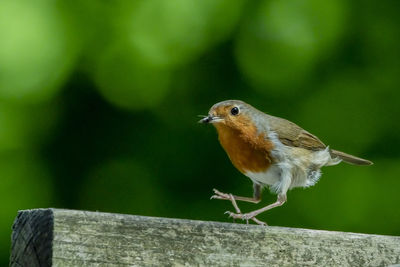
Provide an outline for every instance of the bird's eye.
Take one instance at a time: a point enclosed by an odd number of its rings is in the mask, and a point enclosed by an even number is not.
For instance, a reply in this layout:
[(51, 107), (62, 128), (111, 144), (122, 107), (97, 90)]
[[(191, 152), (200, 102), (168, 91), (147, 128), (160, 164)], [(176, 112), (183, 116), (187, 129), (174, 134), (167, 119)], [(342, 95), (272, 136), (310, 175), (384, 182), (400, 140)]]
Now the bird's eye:
[(230, 112), (231, 112), (232, 115), (238, 115), (239, 113), (239, 108), (237, 107), (233, 107)]

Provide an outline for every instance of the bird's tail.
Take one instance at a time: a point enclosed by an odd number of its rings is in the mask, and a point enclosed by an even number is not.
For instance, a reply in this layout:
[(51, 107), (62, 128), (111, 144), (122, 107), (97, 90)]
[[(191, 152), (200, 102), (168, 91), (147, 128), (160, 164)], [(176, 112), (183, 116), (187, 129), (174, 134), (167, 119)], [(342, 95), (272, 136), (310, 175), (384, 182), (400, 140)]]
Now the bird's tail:
[(330, 150), (330, 153), (332, 157), (337, 157), (344, 161), (344, 162), (355, 165), (372, 165), (373, 163), (374, 162), (354, 156), (340, 151), (334, 150)]

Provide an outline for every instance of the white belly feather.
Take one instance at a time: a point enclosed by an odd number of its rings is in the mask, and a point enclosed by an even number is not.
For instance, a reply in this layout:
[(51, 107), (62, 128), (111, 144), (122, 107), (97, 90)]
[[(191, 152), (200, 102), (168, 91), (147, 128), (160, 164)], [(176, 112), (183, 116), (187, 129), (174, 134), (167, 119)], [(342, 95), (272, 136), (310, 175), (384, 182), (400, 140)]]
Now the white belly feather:
[(300, 148), (293, 148), (285, 147), (286, 150), (290, 149), (292, 153), (286, 153), (281, 159), (281, 161), (272, 165), (264, 172), (254, 172), (248, 171), (244, 174), (251, 179), (255, 183), (269, 187), (272, 192), (277, 193), (286, 193), (287, 190), (297, 187), (308, 187), (314, 185), (319, 179), (321, 175), (320, 167), (337, 164), (341, 161), (337, 159), (332, 159), (329, 152), (329, 148), (319, 151), (311, 151)]
[(254, 172), (248, 171), (244, 174), (248, 177), (255, 183), (263, 185), (267, 185), (270, 186), (274, 184), (280, 180), (281, 172), (280, 168), (276, 165), (273, 165), (265, 171), (263, 172)]

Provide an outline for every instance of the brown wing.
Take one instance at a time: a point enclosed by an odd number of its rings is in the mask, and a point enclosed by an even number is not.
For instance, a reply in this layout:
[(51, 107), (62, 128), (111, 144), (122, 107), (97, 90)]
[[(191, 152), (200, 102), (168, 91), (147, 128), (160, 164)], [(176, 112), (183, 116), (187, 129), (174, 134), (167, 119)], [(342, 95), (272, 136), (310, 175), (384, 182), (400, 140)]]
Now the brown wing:
[(321, 150), (326, 148), (326, 145), (314, 135), (306, 131), (297, 125), (287, 120), (277, 117), (269, 116), (269, 124), (272, 131), (276, 132), (280, 141), (287, 146), (304, 148), (310, 150)]

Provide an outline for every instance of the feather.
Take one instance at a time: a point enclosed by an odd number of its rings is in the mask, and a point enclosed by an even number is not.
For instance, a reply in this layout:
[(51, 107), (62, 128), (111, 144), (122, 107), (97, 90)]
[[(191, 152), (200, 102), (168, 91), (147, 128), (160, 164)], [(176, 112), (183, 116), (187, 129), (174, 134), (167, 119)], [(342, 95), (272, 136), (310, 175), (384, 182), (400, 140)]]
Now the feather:
[(284, 119), (277, 117), (267, 115), (270, 129), (271, 130), (277, 133), (279, 140), (285, 145), (293, 147), (298, 147), (314, 151), (318, 150), (322, 150), (326, 148), (326, 146), (319, 138), (303, 129), (294, 123)]
[[(270, 127), (270, 130), (274, 131), (278, 135), (278, 139), (286, 146), (297, 147), (303, 148), (308, 150), (317, 151), (325, 149), (327, 147), (319, 138), (303, 129), (294, 123), (287, 120), (281, 118), (268, 115), (268, 119)], [(338, 158), (350, 164), (357, 165), (370, 165), (374, 164), (371, 161), (354, 156), (340, 151), (334, 150), (330, 150), (331, 158)]]
[(373, 163), (371, 161), (354, 156), (340, 151), (335, 150), (331, 150), (330, 152), (332, 156), (334, 156), (338, 157), (344, 161), (350, 164), (357, 165), (372, 165)]

